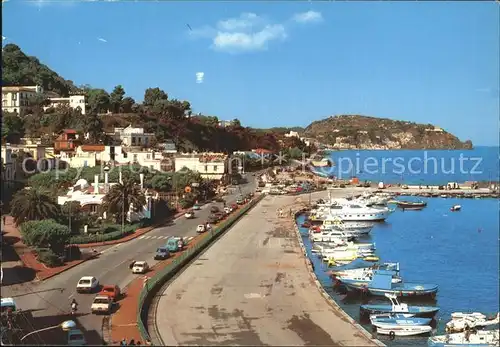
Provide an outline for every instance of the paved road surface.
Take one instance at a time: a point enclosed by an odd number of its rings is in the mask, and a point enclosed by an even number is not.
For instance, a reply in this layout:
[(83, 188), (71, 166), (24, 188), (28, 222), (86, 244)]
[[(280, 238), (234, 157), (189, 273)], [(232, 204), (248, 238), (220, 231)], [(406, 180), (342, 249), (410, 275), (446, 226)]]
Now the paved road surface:
[(177, 278), (171, 283), (160, 297), (156, 311), (156, 328), (166, 346), (183, 345), (333, 345), (369, 346), (374, 344), (326, 302), (313, 282), (306, 267), (290, 220), (277, 218), (277, 210), (282, 206), (287, 210), (297, 197), (278, 197), (268, 196), (262, 201), (195, 261)]
[[(101, 344), (101, 335), (102, 317), (89, 314), (91, 305), (94, 295), (84, 294), (77, 294), (75, 290), (78, 280), (83, 276), (95, 276), (103, 284), (116, 284), (123, 288), (139, 275), (133, 275), (129, 269), (129, 264), (134, 260), (146, 260), (151, 266), (157, 262), (153, 260), (156, 249), (167, 242), (165, 236), (196, 236), (196, 225), (205, 222), (210, 213), (209, 209), (214, 203), (203, 205), (202, 211), (196, 211), (197, 218), (190, 220), (181, 217), (175, 221), (173, 225), (154, 229), (143, 237), (103, 249), (101, 255), (96, 259), (88, 261), (56, 276), (46, 281), (34, 284), (30, 283), (20, 285), (2, 286), (2, 297), (14, 297), (19, 307), (23, 310), (39, 310), (32, 313), (36, 317), (52, 316), (69, 313), (71, 299), (75, 297), (79, 305), (79, 314), (84, 314), (77, 319), (85, 330), (89, 343)], [(256, 190), (255, 179), (248, 174), (249, 183), (240, 186), (243, 194)], [(225, 197), (228, 203), (234, 202), (240, 193), (237, 187), (232, 194)]]

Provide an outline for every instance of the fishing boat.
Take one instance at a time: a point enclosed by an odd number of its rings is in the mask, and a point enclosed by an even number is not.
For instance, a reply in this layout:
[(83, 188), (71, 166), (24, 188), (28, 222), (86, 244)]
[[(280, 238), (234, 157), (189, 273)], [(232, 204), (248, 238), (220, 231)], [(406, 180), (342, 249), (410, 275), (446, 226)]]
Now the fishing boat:
[(404, 281), (400, 283), (393, 283), (392, 281), (393, 273), (382, 270), (375, 273), (372, 280), (368, 283), (351, 280), (344, 280), (343, 283), (348, 291), (361, 291), (376, 296), (382, 296), (388, 293), (397, 295), (401, 297), (426, 296), (435, 297), (438, 290), (438, 285), (407, 282)]
[(427, 206), (427, 203), (423, 201), (416, 201), (418, 202), (410, 201), (396, 201), (397, 206), (401, 209), (406, 210), (421, 210)]
[(376, 264), (372, 265), (369, 263), (360, 264), (357, 267), (355, 263), (350, 267), (341, 267), (338, 269), (332, 269), (329, 273), (330, 277), (334, 278), (337, 276), (345, 276), (354, 273), (361, 272), (366, 272), (372, 270), (395, 270), (399, 271), (399, 263), (388, 263)]
[(390, 300), (390, 304), (367, 304), (361, 305), (360, 309), (363, 314), (395, 313), (413, 314), (416, 317), (434, 317), (437, 312), (439, 311), (439, 307), (433, 306), (409, 306), (408, 304), (400, 302), (395, 294), (384, 294)]
[(368, 273), (373, 275), (373, 272), (377, 270), (382, 270), (395, 271), (398, 275), (400, 270), (399, 267), (399, 263), (385, 263), (383, 264), (378, 264), (370, 266), (359, 268), (348, 269), (342, 270), (334, 270), (329, 273), (332, 278), (339, 277), (347, 277), (364, 274), (364, 273)]
[(451, 211), (460, 211), (461, 209), (461, 205), (455, 205), (451, 207), (450, 210)]
[(380, 273), (386, 274), (391, 276), (392, 283), (400, 283), (403, 281), (399, 275), (399, 271), (393, 270), (374, 270), (369, 272), (359, 273), (355, 273), (351, 275), (345, 276), (337, 276), (336, 280), (337, 284), (343, 284), (346, 282), (351, 282), (355, 281), (359, 285), (363, 285), (368, 286), (373, 279), (373, 277)]
[(480, 330), (472, 331), (470, 330), (460, 333), (441, 335), (429, 337), (428, 342), (428, 347), (448, 347), (459, 346), (476, 347), (499, 346), (500, 339), (499, 336), (499, 329), (495, 330)]
[(455, 333), (462, 332), (471, 328), (482, 328), (488, 326), (494, 325), (498, 325), (500, 321), (500, 314), (497, 314), (497, 316), (488, 319), (487, 316), (481, 313), (467, 313), (457, 312), (451, 314), (452, 320), (446, 324), (445, 329), (447, 333)]
[(370, 321), (372, 325), (378, 328), (389, 328), (395, 325), (400, 326), (421, 326), (430, 325), (432, 318), (412, 317), (407, 317), (408, 314), (385, 314), (381, 315), (370, 315)]
[(347, 265), (357, 260), (361, 260), (369, 262), (375, 262), (380, 261), (378, 257), (374, 255), (370, 256), (360, 257), (358, 257), (354, 259), (350, 258), (351, 259), (345, 258), (346, 259), (332, 258), (328, 259), (327, 263), (329, 267), (332, 266), (336, 267), (344, 265)]
[(413, 326), (405, 326), (393, 325), (395, 326), (381, 328), (377, 327), (376, 331), (378, 334), (387, 335), (392, 339), (396, 336), (411, 336), (427, 334), (432, 331), (432, 327), (424, 325), (424, 326), (417, 325)]

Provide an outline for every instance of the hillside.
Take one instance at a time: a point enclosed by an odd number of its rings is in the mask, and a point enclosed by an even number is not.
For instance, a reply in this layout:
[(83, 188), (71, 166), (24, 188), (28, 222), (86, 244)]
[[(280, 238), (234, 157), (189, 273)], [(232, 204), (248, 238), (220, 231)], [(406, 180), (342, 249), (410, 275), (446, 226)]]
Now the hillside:
[(36, 57), (27, 56), (16, 44), (8, 44), (3, 47), (2, 58), (2, 86), (17, 86), (21, 85), (26, 86), (41, 85), (44, 90), (54, 92), (62, 96), (67, 96), (69, 92), (77, 89), (71, 81), (66, 80), (53, 71), (48, 67), (40, 62)]
[(340, 115), (313, 122), (303, 131), (303, 136), (313, 138), (327, 145), (343, 149), (351, 148), (368, 149), (472, 149), (472, 144), (470, 140), (462, 142), (455, 136), (431, 124), (419, 124), (410, 122), (356, 115)]

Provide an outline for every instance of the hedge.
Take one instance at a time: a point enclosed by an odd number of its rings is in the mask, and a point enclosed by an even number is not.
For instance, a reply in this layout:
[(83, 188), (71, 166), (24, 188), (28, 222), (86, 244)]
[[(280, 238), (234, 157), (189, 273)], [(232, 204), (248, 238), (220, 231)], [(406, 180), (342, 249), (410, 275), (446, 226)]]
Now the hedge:
[(115, 240), (122, 238), (128, 235), (133, 234), (136, 230), (140, 228), (145, 227), (151, 224), (149, 220), (143, 220), (143, 221), (129, 225), (125, 225), (122, 233), (120, 225), (105, 226), (108, 231), (109, 228), (114, 229), (119, 228), (113, 231), (101, 234), (92, 234), (80, 235), (72, 236), (69, 243), (77, 245), (78, 244), (84, 244), (98, 242), (103, 242)]

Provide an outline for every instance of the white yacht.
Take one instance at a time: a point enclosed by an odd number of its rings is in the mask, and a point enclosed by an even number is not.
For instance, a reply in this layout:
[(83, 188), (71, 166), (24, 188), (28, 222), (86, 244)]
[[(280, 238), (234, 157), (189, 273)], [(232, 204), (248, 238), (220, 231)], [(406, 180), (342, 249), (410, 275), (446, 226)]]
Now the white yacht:
[[(384, 221), (388, 217), (391, 212), (391, 210), (387, 208), (375, 208), (364, 206), (358, 203), (352, 203), (350, 202), (346, 204), (340, 204), (332, 205), (328, 213), (331, 216), (340, 218), (344, 221)], [(324, 219), (328, 218), (327, 215)]]

